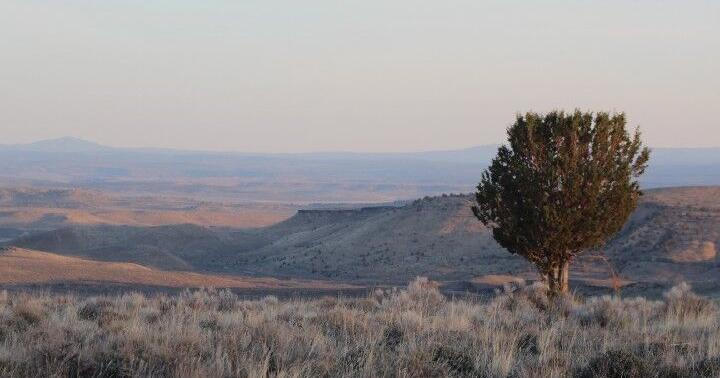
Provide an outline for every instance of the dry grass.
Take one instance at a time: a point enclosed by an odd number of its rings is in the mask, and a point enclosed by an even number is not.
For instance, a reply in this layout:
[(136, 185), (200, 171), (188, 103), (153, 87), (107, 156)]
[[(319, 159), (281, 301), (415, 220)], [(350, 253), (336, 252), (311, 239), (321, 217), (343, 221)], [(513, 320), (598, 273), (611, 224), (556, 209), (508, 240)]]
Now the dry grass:
[(510, 284), (494, 298), (484, 301), (448, 299), (440, 294), (433, 283), (420, 278), (403, 290), (377, 291), (361, 299), (330, 298), (281, 301), (272, 296), (258, 301), (242, 301), (229, 291), (200, 290), (170, 297), (162, 295), (151, 297), (134, 294), (115, 297), (80, 297), (0, 293), (0, 376), (88, 376), (263, 377), (268, 376), (291, 377), (382, 376), (417, 377), (452, 376), (509, 377), (655, 377), (718, 376), (720, 372), (720, 312), (715, 303), (694, 295), (686, 284), (669, 291), (663, 301), (601, 297), (584, 300), (567, 298), (550, 301), (539, 285)]

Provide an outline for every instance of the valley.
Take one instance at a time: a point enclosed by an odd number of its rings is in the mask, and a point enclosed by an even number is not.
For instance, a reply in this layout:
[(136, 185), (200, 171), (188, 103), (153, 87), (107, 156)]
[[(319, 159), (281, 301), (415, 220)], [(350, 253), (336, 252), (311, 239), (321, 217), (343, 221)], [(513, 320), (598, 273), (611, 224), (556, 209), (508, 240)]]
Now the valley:
[[(418, 276), (425, 276), (443, 283), (445, 290), (458, 292), (490, 290), (517, 279), (536, 280), (537, 276), (533, 267), (520, 257), (509, 254), (495, 243), (490, 234), (470, 212), (472, 197), (467, 195), (446, 195), (393, 204), (300, 206), (297, 212), (289, 205), (255, 204), (245, 209), (222, 207), (212, 204), (222, 216), (203, 218), (196, 213), (197, 207), (177, 203), (178, 199), (160, 201), (121, 199), (96, 193), (91, 201), (88, 193), (72, 192), (82, 204), (74, 203), (68, 193), (52, 196), (41, 191), (8, 201), (9, 195), (0, 196), (0, 203), (18, 210), (1, 225), (17, 234), (6, 237), (5, 245), (102, 263), (136, 264), (155, 271), (290, 280), (319, 280), (333, 285), (350, 284), (365, 287), (401, 285)], [(720, 292), (716, 247), (720, 241), (720, 187), (688, 187), (649, 190), (624, 230), (598, 251), (588, 251), (574, 263), (571, 278), (573, 286), (584, 292), (601, 292), (620, 287), (627, 293), (655, 293), (681, 281), (691, 282), (698, 291), (715, 295)], [(149, 209), (150, 204), (178, 214), (177, 218), (157, 218), (150, 222), (116, 216), (109, 220), (65, 217), (59, 221), (47, 216), (41, 223), (27, 213), (52, 207), (53, 211), (80, 211), (101, 214), (110, 206)], [(255, 216), (253, 212), (268, 212), (267, 218)], [(250, 225), (237, 219), (253, 219)], [(8, 208), (0, 208), (5, 215)]]

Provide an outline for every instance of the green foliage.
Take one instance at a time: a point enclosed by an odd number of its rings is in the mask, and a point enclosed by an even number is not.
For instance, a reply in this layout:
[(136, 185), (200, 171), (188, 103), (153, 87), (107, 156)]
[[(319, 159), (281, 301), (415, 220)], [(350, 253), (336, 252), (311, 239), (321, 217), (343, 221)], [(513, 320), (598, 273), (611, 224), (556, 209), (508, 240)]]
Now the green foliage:
[(641, 193), (637, 179), (645, 171), (650, 155), (649, 149), (643, 147), (638, 130), (631, 136), (626, 127), (625, 114), (591, 113), (554, 111), (545, 115), (533, 113), (518, 116), (515, 123), (507, 129), (509, 145), (500, 147), (496, 158), (483, 174), (476, 193), (477, 206), (472, 207), (475, 216), (493, 230), (493, 235), (499, 244), (513, 253), (524, 257), (536, 265), (542, 274), (551, 276), (584, 250), (599, 246), (609, 237), (620, 230), (636, 206)]

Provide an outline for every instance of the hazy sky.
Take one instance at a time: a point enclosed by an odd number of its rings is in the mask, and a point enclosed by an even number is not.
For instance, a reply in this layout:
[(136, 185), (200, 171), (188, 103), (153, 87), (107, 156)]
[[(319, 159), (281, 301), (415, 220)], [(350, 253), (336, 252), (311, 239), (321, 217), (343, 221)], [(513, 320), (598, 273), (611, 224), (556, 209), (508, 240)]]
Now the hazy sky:
[(589, 1), (479, 1), (363, 0), (353, 1), (193, 0), (1, 0), (0, 13), (0, 145), (71, 135), (111, 145), (278, 152), (332, 150), (367, 151), (407, 151), (456, 148), (503, 141), (505, 128), (518, 111), (572, 108), (626, 111), (632, 123), (641, 125), (648, 143), (655, 146), (720, 146), (720, 1)]

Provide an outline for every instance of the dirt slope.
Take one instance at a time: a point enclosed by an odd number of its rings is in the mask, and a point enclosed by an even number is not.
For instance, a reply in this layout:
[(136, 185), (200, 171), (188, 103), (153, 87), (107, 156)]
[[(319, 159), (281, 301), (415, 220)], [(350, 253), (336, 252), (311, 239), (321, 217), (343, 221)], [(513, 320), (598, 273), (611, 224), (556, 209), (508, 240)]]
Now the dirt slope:
[(170, 287), (209, 287), (255, 289), (308, 288), (313, 289), (349, 287), (326, 282), (291, 280), (281, 280), (270, 278), (258, 278), (209, 275), (186, 272), (160, 271), (148, 268), (138, 264), (102, 262), (64, 256), (43, 252), (17, 248), (8, 248), (0, 251), (0, 285), (51, 283), (102, 283)]
[(222, 271), (226, 261), (239, 252), (252, 248), (261, 244), (256, 234), (250, 232), (221, 230), (189, 224), (147, 227), (102, 225), (98, 226), (73, 226), (50, 231), (36, 233), (14, 240), (12, 244), (26, 248), (104, 261), (131, 262), (166, 270), (209, 270)]

